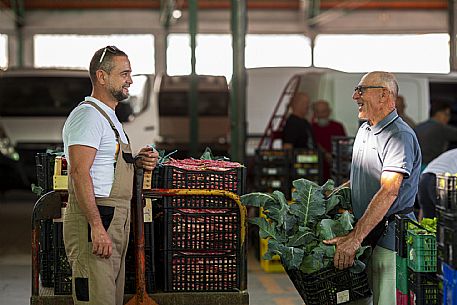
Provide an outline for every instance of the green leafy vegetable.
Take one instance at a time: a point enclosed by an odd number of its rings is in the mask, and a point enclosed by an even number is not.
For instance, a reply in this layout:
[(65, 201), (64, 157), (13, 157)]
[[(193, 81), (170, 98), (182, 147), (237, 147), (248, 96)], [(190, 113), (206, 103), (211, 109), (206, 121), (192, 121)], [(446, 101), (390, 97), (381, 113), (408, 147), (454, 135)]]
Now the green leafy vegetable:
[[(354, 221), (354, 216), (347, 211), (352, 209), (350, 198), (350, 188), (335, 189), (333, 181), (329, 180), (322, 186), (305, 179), (299, 179), (292, 182), (295, 189), (293, 193), (293, 201), (289, 204), (286, 200), (283, 193), (276, 191), (271, 194), (257, 192), (244, 195), (240, 199), (244, 205), (262, 208), (266, 217), (251, 218), (250, 222), (259, 226), (260, 238), (268, 238), (268, 248), (263, 258), (270, 259), (275, 255), (279, 255), (286, 268), (291, 269), (299, 269), (306, 273), (311, 273), (332, 265), (335, 252), (335, 245), (326, 245), (321, 241), (348, 234), (353, 229)], [(365, 267), (363, 260), (367, 259), (371, 250), (370, 247), (362, 247), (357, 251), (355, 264), (352, 268), (352, 272), (361, 272)]]

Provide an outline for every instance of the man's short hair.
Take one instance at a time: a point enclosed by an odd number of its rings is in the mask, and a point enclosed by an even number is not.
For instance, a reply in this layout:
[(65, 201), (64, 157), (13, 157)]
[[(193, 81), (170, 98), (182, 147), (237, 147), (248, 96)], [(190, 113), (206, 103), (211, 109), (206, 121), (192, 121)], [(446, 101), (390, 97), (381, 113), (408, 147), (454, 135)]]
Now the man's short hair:
[(102, 70), (108, 73), (110, 73), (114, 66), (112, 59), (116, 56), (125, 56), (127, 57), (126, 53), (114, 46), (107, 46), (96, 51), (93, 56), (90, 62), (89, 73), (92, 83), (95, 84), (96, 76), (96, 70)]
[(451, 103), (445, 100), (434, 100), (431, 102), (430, 111), (430, 117), (433, 117), (436, 113), (440, 112), (445, 111), (448, 109), (451, 109)]

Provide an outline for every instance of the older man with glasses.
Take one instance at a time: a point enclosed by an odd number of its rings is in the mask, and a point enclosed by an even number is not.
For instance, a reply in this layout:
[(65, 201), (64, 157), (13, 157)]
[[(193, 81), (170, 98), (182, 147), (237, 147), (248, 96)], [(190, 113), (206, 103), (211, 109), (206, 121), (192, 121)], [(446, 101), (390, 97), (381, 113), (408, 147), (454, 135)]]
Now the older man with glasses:
[(398, 115), (395, 108), (395, 101), (398, 94), (398, 85), (395, 77), (392, 73), (376, 71), (364, 75), (355, 90), (352, 97), (358, 105), (358, 118), (366, 121), (359, 128), (354, 144), (350, 178), (351, 195), (354, 215), (358, 221), (353, 231), (347, 235), (335, 238), (324, 242), (336, 245), (336, 252), (334, 258), (335, 267), (341, 269), (347, 268), (353, 265), (356, 250), (362, 245), (371, 245), (374, 249), (367, 267), (369, 279), (373, 292), (372, 300), (365, 300), (356, 304), (396, 305), (396, 293), (395, 214), (403, 214), (414, 219), (413, 206), (417, 190), (421, 164), (421, 152), (415, 133)]
[[(130, 201), (132, 197), (133, 177), (133, 157), (128, 138), (115, 114), (115, 107), (129, 95), (129, 88), (132, 83), (130, 62), (126, 54), (114, 46), (108, 46), (95, 52), (90, 63), (89, 73), (92, 83), (92, 93), (71, 112), (65, 123), (63, 130), (64, 150), (69, 166), (68, 204), (64, 215), (63, 230), (65, 249), (72, 268), (72, 291), (74, 304), (123, 305), (124, 290), (125, 258), (128, 244), (130, 227)], [(143, 168), (152, 171), (157, 161), (158, 153), (148, 146), (140, 150)]]

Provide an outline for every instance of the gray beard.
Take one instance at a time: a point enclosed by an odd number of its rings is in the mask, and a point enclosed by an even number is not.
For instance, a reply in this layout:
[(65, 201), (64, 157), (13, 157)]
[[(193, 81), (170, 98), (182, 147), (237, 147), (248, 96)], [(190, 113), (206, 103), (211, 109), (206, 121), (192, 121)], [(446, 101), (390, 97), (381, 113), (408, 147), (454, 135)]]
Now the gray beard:
[(115, 89), (111, 90), (111, 93), (114, 98), (119, 102), (124, 100), (128, 98), (128, 95), (125, 94), (121, 91), (123, 90), (113, 90)]

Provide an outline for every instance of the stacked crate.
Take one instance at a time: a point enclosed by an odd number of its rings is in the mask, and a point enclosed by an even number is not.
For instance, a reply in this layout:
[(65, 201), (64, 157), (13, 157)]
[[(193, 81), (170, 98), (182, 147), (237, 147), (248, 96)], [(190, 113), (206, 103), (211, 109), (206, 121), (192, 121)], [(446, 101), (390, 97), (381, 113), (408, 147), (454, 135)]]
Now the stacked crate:
[[(439, 280), (436, 274), (437, 268), (437, 259), (436, 234), (420, 226), (418, 223), (403, 216), (396, 215), (396, 248), (397, 252), (396, 259), (396, 285), (397, 305), (439, 305)], [(417, 227), (421, 230), (419, 231), (412, 230)]]
[[(239, 291), (242, 287), (242, 283), (246, 268), (245, 255), (241, 241), (242, 230), (241, 215), (242, 210), (236, 201), (226, 196), (206, 195), (182, 195), (164, 196), (163, 201), (163, 229), (162, 252), (164, 283), (164, 292), (198, 292)], [(244, 192), (245, 178), (245, 168), (241, 166), (230, 168), (218, 169), (214, 167), (207, 168), (203, 163), (217, 165), (217, 161), (202, 161), (202, 166), (189, 168), (176, 165), (167, 164), (163, 167), (164, 175), (164, 189), (223, 190), (241, 196)]]
[(271, 192), (278, 190), (285, 194), (286, 198), (290, 199), (291, 193), (291, 178), (290, 166), (291, 162), (288, 150), (270, 149), (262, 149), (256, 151), (254, 171), (255, 171), (254, 178), (254, 182), (255, 190), (261, 192)]
[(352, 157), (352, 153), (354, 142), (355, 137), (332, 137), (332, 155), (331, 176), (334, 181), (336, 185), (339, 185), (350, 179), (350, 173)]
[[(53, 287), (54, 283), (54, 267), (53, 230), (54, 226), (52, 220), (42, 220), (40, 224), (39, 256), (40, 266), (40, 282), (43, 287)], [(39, 153), (35, 156), (36, 164), (37, 184), (38, 190), (36, 191), (38, 196), (45, 194), (53, 190), (53, 184), (54, 162), (55, 158), (59, 153), (44, 152), (46, 153)]]
[(396, 293), (397, 305), (409, 305), (409, 295), (408, 280), (409, 276), (408, 267), (408, 256), (406, 239), (406, 235), (408, 224), (410, 219), (404, 216), (400, 215), (396, 215), (396, 230), (395, 234), (396, 250)]
[(438, 222), (437, 231), (438, 255), (441, 262), (441, 266), (443, 282), (443, 304), (456, 305), (457, 303), (457, 252), (457, 237), (455, 233), (457, 229), (457, 176), (446, 174), (436, 174), (436, 188), (438, 199), (436, 209), (436, 213)]
[(293, 158), (291, 164), (291, 181), (301, 178), (305, 178), (318, 184), (322, 184), (322, 164), (321, 159), (317, 150), (295, 149), (293, 153)]

